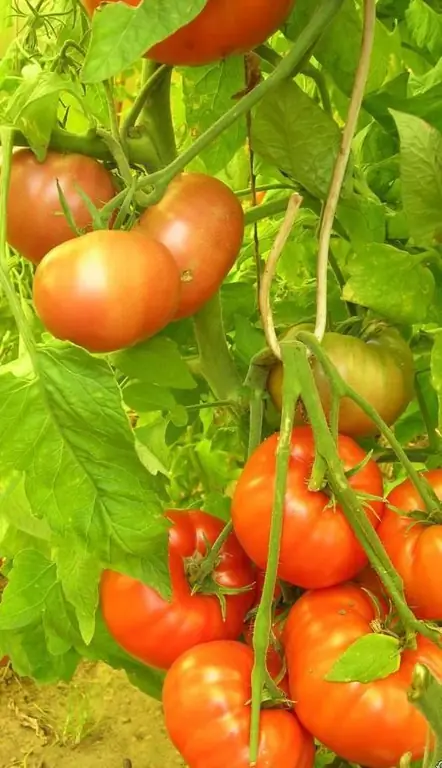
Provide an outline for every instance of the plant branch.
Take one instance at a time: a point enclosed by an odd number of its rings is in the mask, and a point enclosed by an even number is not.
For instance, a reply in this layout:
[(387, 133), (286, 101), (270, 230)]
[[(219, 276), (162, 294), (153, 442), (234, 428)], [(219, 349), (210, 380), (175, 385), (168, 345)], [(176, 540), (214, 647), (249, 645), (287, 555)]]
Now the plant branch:
[(317, 338), (321, 341), (325, 333), (327, 317), (327, 286), (328, 264), (330, 242), (334, 221), (351, 149), (351, 145), (356, 129), (368, 77), (374, 38), (376, 15), (376, 0), (364, 0), (364, 25), (361, 52), (356, 74), (345, 128), (343, 134), (340, 150), (335, 166), (328, 196), (324, 209), (320, 227), (317, 269), (317, 315), (315, 331)]
[(200, 357), (200, 370), (216, 398), (220, 400), (238, 401), (241, 387), (241, 380), (228, 347), (224, 330), (219, 292), (213, 298), (209, 300), (193, 318), (194, 329)]
[(438, 432), (438, 423), (432, 417), (427, 404), (422, 388), (418, 372), (415, 378), (415, 388), (417, 400), (427, 432), (430, 449), (435, 452), (441, 454), (442, 444), (442, 440)]
[(431, 765), (436, 768), (442, 759), (442, 685), (428, 668), (422, 664), (417, 664), (414, 669), (411, 687), (408, 692), (408, 699), (421, 713), (425, 718), (429, 724), (435, 736), (435, 749), (432, 754)]
[(197, 578), (195, 585), (202, 584), (206, 578), (212, 574), (217, 564), (220, 552), (224, 544), (232, 533), (233, 531), (233, 524), (230, 520), (225, 526), (211, 548), (208, 554), (201, 563)]
[[(135, 99), (135, 100), (126, 117), (122, 123), (120, 131), (122, 140), (126, 141), (130, 131), (135, 125), (142, 112), (143, 108), (151, 90), (162, 76), (167, 67), (166, 65), (161, 65), (153, 71), (141, 88)], [(153, 62), (147, 62), (150, 64)]]
[(270, 302), (270, 293), (272, 284), (276, 270), (277, 263), (290, 234), (303, 200), (298, 194), (293, 194), (289, 199), (286, 214), (273, 246), (267, 260), (265, 269), (262, 277), (259, 301), (259, 305), (267, 343), (274, 354), (279, 360), (281, 357), (280, 348), (274, 325)]

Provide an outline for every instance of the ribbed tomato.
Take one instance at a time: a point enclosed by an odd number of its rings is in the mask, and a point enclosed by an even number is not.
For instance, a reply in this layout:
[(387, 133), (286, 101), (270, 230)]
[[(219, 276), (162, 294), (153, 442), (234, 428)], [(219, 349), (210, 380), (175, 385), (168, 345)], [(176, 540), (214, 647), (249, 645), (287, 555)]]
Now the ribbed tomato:
[(219, 519), (200, 511), (181, 512), (171, 511), (166, 514), (173, 523), (169, 533), (169, 568), (172, 586), (172, 598), (169, 603), (150, 587), (132, 578), (109, 570), (104, 572), (101, 583), (101, 605), (105, 621), (112, 636), (128, 652), (150, 665), (166, 670), (185, 651), (200, 643), (221, 639), (237, 639), (241, 634), (245, 617), (253, 602), (254, 596), (255, 570), (233, 535), (229, 536), (221, 550), (210, 589), (217, 585), (221, 588), (245, 590), (237, 595), (225, 594), (225, 617), (220, 599), (213, 593), (198, 592), (192, 595), (192, 588), (188, 577), (207, 551), (207, 544), (213, 544), (223, 529), (223, 524)]

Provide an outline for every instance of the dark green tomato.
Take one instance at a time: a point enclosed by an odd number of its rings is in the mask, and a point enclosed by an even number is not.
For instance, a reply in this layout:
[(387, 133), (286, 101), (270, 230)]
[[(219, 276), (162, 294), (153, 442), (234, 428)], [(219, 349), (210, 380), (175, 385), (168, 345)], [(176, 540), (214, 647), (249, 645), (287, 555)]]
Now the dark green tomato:
[[(412, 353), (408, 345), (397, 330), (393, 328), (385, 328), (366, 341), (359, 338), (331, 332), (325, 334), (322, 346), (346, 383), (374, 407), (388, 425), (392, 425), (404, 411), (413, 397), (414, 370)], [(343, 398), (340, 405), (339, 418), (339, 432), (353, 437), (361, 437), (375, 435), (378, 431), (376, 425), (354, 402), (347, 398)], [(281, 364), (277, 363), (270, 372), (267, 386), (275, 406), (280, 410), (282, 406), (282, 387), (283, 373)], [(313, 365), (315, 379), (326, 415), (330, 413), (331, 397), (329, 381), (319, 363), (315, 361)]]

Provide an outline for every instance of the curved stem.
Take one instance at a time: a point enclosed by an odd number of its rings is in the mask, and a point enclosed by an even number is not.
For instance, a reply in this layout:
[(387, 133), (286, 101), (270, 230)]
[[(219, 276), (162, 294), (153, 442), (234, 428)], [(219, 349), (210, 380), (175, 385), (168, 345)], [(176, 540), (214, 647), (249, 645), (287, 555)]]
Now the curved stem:
[(269, 542), (267, 565), (262, 595), (256, 616), (253, 638), (254, 660), (252, 675), (252, 700), (250, 746), (250, 766), (256, 765), (259, 749), (261, 701), (267, 674), (266, 660), (272, 626), (272, 605), (277, 576), (284, 514), (284, 504), (289, 462), (292, 432), (296, 406), (300, 392), (298, 385), (296, 362), (293, 349), (282, 342), (281, 349), (285, 373), (283, 388), (283, 403), (281, 427), (277, 451), (274, 496)]
[[(120, 131), (123, 142), (126, 141), (131, 129), (134, 127), (144, 107), (146, 101), (151, 90), (162, 76), (164, 71), (167, 69), (166, 65), (155, 65), (153, 71), (144, 83), (136, 97), (134, 102), (126, 117), (122, 123)], [(148, 61), (150, 66), (153, 62)]]
[(346, 517), (354, 532), (365, 551), (371, 564), (379, 576), (393, 602), (407, 634), (407, 641), (411, 640), (417, 631), (438, 644), (442, 642), (441, 630), (417, 619), (406, 603), (401, 580), (383, 547), (380, 540), (365, 513), (356, 493), (349, 484), (332, 435), (327, 423), (314, 377), (309, 361), (308, 351), (302, 341), (288, 342), (293, 345), (295, 352), (296, 370), (300, 385), (301, 394), (315, 437), (316, 450), (323, 458), (327, 466), (329, 484), (341, 506)]
[(432, 451), (441, 453), (442, 439), (438, 433), (438, 422), (432, 418), (420, 382), (419, 371), (415, 378), (415, 390), (418, 403), (426, 429), (428, 434), (429, 446)]
[(370, 62), (374, 38), (376, 15), (376, 0), (364, 0), (364, 26), (360, 58), (356, 74), (345, 128), (343, 133), (342, 140), (321, 222), (317, 266), (317, 316), (315, 334), (320, 341), (323, 337), (326, 329), (327, 313), (327, 284), (328, 262), (330, 242), (334, 221), (351, 149), (351, 145), (356, 129), (369, 72)]
[(305, 76), (313, 80), (316, 86), (321, 99), (322, 104), (324, 111), (331, 115), (332, 115), (332, 108), (326, 84), (323, 73), (313, 65), (308, 64), (303, 67), (302, 72)]
[(224, 330), (220, 298), (219, 293), (212, 297), (193, 318), (194, 329), (200, 357), (200, 370), (216, 398), (220, 400), (234, 400), (238, 401), (241, 387), (241, 380), (228, 347)]

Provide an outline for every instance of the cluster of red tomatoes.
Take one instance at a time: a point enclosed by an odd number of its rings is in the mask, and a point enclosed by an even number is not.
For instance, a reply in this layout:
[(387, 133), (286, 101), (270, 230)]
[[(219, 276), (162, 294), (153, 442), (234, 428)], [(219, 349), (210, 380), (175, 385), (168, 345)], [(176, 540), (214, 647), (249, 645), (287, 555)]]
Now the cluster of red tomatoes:
[(35, 307), (45, 327), (57, 337), (80, 345), (92, 352), (108, 352), (135, 344), (156, 334), (170, 322), (194, 314), (212, 297), (231, 268), (241, 247), (244, 233), (244, 214), (240, 203), (232, 191), (219, 180), (203, 174), (183, 174), (172, 181), (160, 203), (146, 210), (131, 231), (100, 230), (76, 236), (61, 208), (60, 189), (77, 229), (86, 231), (92, 228), (92, 215), (84, 193), (98, 210), (116, 195), (112, 174), (96, 160), (80, 155), (67, 155), (49, 152), (44, 162), (38, 162), (30, 150), (20, 150), (13, 158), (7, 214), (8, 241), (26, 258), (37, 264), (33, 289)]
[[(332, 682), (325, 679), (335, 663), (356, 640), (380, 629), (379, 614), (387, 602), (373, 599), (361, 583), (380, 593), (379, 585), (366, 570), (367, 559), (341, 509), (327, 489), (313, 492), (307, 488), (315, 456), (314, 437), (308, 425), (293, 429), (278, 576), (285, 583), (306, 590), (294, 604), (284, 606), (279, 588), (275, 593), (274, 647), (269, 650), (268, 669), (294, 706), (263, 707), (258, 768), (310, 768), (314, 760), (314, 738), (350, 762), (373, 768), (390, 768), (408, 751), (415, 760), (423, 756), (428, 734), (427, 722), (406, 697), (415, 663), (424, 663), (442, 680), (442, 649), (420, 636), (415, 650), (403, 650), (399, 671), (372, 683)], [(171, 601), (164, 600), (153, 589), (129, 577), (108, 570), (102, 575), (101, 606), (109, 630), (124, 649), (148, 664), (168, 670), (163, 691), (165, 718), (169, 735), (191, 768), (248, 767), (252, 655), (250, 613), (259, 601), (267, 557), (274, 488), (278, 434), (265, 440), (249, 459), (235, 489), (232, 506), (233, 533), (224, 541), (212, 574), (198, 580), (208, 550), (222, 532), (223, 523), (200, 511), (170, 512), (169, 564), (172, 586)], [(394, 489), (385, 503), (381, 471), (351, 437), (340, 435), (337, 448), (351, 485), (364, 503), (364, 509), (404, 581), (407, 599), (419, 617), (442, 620), (438, 559), (442, 541), (442, 526), (410, 521), (409, 513), (424, 506), (409, 480)], [(426, 475), (438, 496), (442, 498), (442, 470)]]

